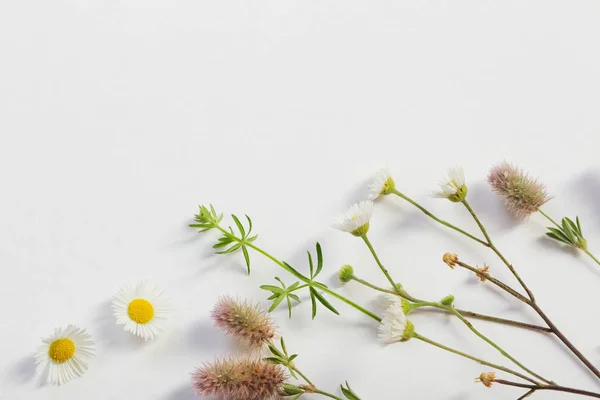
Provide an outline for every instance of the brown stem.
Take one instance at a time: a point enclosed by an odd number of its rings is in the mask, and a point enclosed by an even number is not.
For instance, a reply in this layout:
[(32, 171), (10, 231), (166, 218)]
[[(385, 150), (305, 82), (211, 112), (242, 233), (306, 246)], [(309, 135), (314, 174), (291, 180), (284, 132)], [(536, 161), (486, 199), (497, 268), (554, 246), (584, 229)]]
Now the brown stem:
[(530, 305), (546, 323), (552, 331), (576, 356), (579, 360), (585, 364), (587, 368), (599, 378), (600, 378), (600, 371), (584, 356), (556, 326), (535, 302)]
[(456, 264), (464, 268), (473, 272), (478, 276), (483, 276), (487, 280), (501, 288), (521, 301), (527, 304), (529, 304), (531, 301), (521, 294), (504, 283), (488, 274), (483, 274), (477, 269), (461, 261), (457, 261)]
[(556, 385), (534, 385), (514, 382), (500, 379), (495, 379), (494, 383), (510, 386), (523, 388), (530, 389), (530, 391), (547, 390), (563, 392), (571, 393), (589, 397), (600, 398), (600, 393), (597, 393), (578, 389)]

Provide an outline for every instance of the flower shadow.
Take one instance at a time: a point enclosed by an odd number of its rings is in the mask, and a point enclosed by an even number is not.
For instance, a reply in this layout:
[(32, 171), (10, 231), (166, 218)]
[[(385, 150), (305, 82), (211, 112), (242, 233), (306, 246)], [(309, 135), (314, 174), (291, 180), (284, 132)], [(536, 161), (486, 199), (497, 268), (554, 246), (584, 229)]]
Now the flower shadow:
[(23, 384), (30, 382), (35, 379), (36, 373), (36, 367), (34, 355), (33, 354), (26, 357), (19, 359), (13, 366), (10, 371), (10, 376), (16, 383)]
[(208, 397), (200, 397), (196, 395), (193, 389), (190, 384), (188, 385), (182, 386), (165, 395), (165, 396), (160, 399), (165, 400), (191, 400), (204, 399), (208, 399)]
[(546, 251), (556, 251), (563, 252), (567, 253), (579, 262), (584, 265), (596, 275), (600, 276), (600, 270), (596, 264), (591, 260), (584, 255), (582, 251), (571, 246), (564, 245), (546, 236), (542, 236), (544, 237), (539, 237), (536, 241), (536, 245), (542, 247)]
[(600, 224), (600, 213), (597, 205), (600, 204), (600, 171), (596, 170), (588, 170), (580, 176), (572, 181), (570, 185), (571, 191), (583, 201), (591, 210), (591, 214), (596, 220), (596, 222)]
[(477, 182), (469, 186), (468, 197), (469, 202), (472, 206), (479, 217), (488, 230), (497, 231), (504, 231), (511, 230), (517, 227), (521, 223), (513, 215), (509, 213), (500, 197), (491, 191), (488, 185), (484, 182)]

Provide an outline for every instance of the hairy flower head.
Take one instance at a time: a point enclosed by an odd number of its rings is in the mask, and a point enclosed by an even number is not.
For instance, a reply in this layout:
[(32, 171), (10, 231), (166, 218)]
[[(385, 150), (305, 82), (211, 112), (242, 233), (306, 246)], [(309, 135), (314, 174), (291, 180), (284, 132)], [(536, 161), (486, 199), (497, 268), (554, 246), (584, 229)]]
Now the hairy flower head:
[(211, 396), (217, 398), (231, 400), (269, 400), (278, 398), (283, 391), (283, 387), (286, 380), (286, 374), (281, 365), (274, 365), (261, 360), (228, 358), (217, 360), (198, 369), (192, 376), (192, 384), (198, 396)]
[(339, 217), (334, 222), (334, 227), (342, 231), (350, 233), (355, 236), (363, 236), (368, 232), (370, 219), (374, 210), (374, 203), (371, 201), (362, 201), (351, 206), (347, 212)]
[(523, 219), (527, 217), (532, 213), (537, 211), (544, 204), (552, 198), (547, 192), (546, 188), (543, 184), (520, 169), (506, 162), (502, 162), (492, 167), (487, 178), (488, 182), (494, 191), (501, 196), (504, 200), (508, 210), (518, 219)]
[(443, 262), (447, 264), (449, 267), (453, 269), (456, 265), (456, 264), (459, 260), (458, 255), (451, 253), (445, 253), (443, 256)]
[(390, 172), (387, 168), (383, 168), (377, 172), (373, 181), (368, 187), (369, 193), (369, 199), (373, 201), (377, 199), (378, 197), (390, 194), (395, 188), (395, 183)]
[(275, 336), (275, 328), (267, 312), (257, 305), (252, 304), (247, 301), (240, 301), (227, 296), (219, 299), (212, 311), (211, 316), (214, 321), (216, 326), (251, 347), (258, 348), (262, 347), (266, 342)]

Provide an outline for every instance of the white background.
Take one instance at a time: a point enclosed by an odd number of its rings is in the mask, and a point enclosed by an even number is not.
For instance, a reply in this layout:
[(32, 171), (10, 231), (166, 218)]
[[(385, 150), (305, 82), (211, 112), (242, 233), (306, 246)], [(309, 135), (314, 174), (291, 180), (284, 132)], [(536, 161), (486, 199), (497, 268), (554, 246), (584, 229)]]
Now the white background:
[[(0, 266), (0, 399), (193, 400), (189, 374), (202, 363), (237, 349), (232, 340), (214, 329), (207, 315), (218, 296), (227, 293), (264, 302), (267, 294), (257, 287), (280, 275), (288, 284), (294, 280), (260, 255), (253, 253), (253, 274), (246, 277), (241, 254), (215, 257), (210, 250), (215, 235), (199, 235), (187, 226), (200, 203), (213, 203), (221, 212), (251, 215), (259, 234), (258, 245), (301, 268), (306, 266), (305, 251), (322, 242), (326, 263), (322, 278), (334, 287), (338, 266), (351, 262), (360, 276), (386, 284), (360, 240), (331, 229), (331, 218), (366, 196), (365, 186), (378, 167), (390, 165), (400, 189), (440, 215), (475, 233), (477, 229), (461, 207), (429, 197), (447, 167), (462, 163), (466, 172), (470, 199), (500, 247), (536, 293), (541, 305), (581, 350), (599, 366), (597, 299), (600, 271), (592, 261), (543, 239), (545, 222), (538, 214), (522, 225), (511, 220), (484, 181), (489, 166), (506, 158), (542, 178), (555, 197), (544, 209), (556, 218), (579, 215), (592, 250), (600, 251), (600, 171), (597, 160), (600, 113), (600, 2), (594, 1), (277, 0), (269, 1), (138, 0), (106, 1), (3, 1), (0, 5)], [(516, 399), (525, 391), (499, 386), (487, 390), (472, 379), (487, 369), (415, 340), (387, 347), (377, 343), (375, 323), (333, 299), (342, 315), (338, 318), (322, 309), (311, 322), (309, 301), (296, 307), (291, 322), (282, 308), (273, 314), (292, 351), (300, 353), (298, 364), (317, 384), (330, 392), (347, 379), (363, 399)], [(490, 263), (494, 274), (512, 283), (508, 272), (489, 251), (433, 223), (405, 202), (386, 199), (378, 204), (371, 225), (371, 238), (393, 276), (416, 296), (435, 300), (453, 292), (459, 307), (539, 323), (538, 318), (510, 298), (462, 271), (451, 271), (440, 259), (449, 250), (474, 264)], [(31, 358), (42, 337), (71, 322), (88, 329), (97, 342), (97, 357), (84, 377), (59, 388), (38, 385)], [(142, 279), (154, 280), (171, 296), (175, 309), (168, 331), (152, 343), (141, 343), (115, 325), (108, 302), (121, 284)], [(598, 383), (552, 338), (486, 323), (475, 324), (535, 370), (563, 384), (600, 391)], [(413, 316), (417, 331), (434, 339), (508, 365), (455, 320), (431, 314)], [(351, 283), (339, 291), (379, 313), (377, 295)], [(533, 399), (568, 399), (576, 396), (538, 392)]]

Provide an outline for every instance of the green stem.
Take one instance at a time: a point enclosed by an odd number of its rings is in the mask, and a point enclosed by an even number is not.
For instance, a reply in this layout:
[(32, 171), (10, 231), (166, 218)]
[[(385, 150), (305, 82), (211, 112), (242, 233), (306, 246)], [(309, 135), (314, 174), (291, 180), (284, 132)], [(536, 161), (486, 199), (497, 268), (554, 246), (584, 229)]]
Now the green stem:
[[(317, 287), (324, 292), (332, 296), (370, 317), (376, 321), (381, 323), (381, 318), (375, 314), (332, 290), (321, 285)], [(305, 277), (300, 277), (290, 270), (284, 263), (262, 249), (258, 247), (251, 243), (247, 243), (246, 246), (252, 249), (266, 257), (294, 276), (296, 276), (308, 285), (311, 285), (311, 280)]]
[(600, 265), (600, 261), (588, 250), (584, 250), (585, 253), (591, 258), (599, 265)]
[(481, 359), (460, 351), (441, 344), (425, 337), (415, 332), (413, 337), (425, 342), (434, 346), (452, 353), (474, 361), (481, 364), (500, 370), (518, 377), (532, 383), (537, 386), (539, 386), (539, 383), (525, 375), (518, 372), (502, 366), (485, 361)]
[(562, 230), (562, 226), (560, 225), (555, 221), (540, 208), (538, 208), (538, 212), (544, 216), (545, 217), (558, 228)]
[(400, 293), (400, 291), (397, 286), (397, 285), (392, 278), (389, 273), (387, 269), (385, 268), (380, 260), (377, 255), (371, 243), (368, 238), (366, 232), (365, 234), (361, 236), (374, 258), (377, 264), (387, 279), (390, 283), (392, 288), (393, 288), (397, 291), (396, 292)]
[(327, 392), (325, 392), (315, 388), (315, 390), (311, 393), (317, 393), (330, 398), (340, 400), (345, 400), (332, 394)]
[[(466, 317), (470, 317), (482, 320), (501, 324), (548, 333), (552, 333), (551, 329), (549, 328), (527, 323), (487, 315), (473, 312), (468, 310), (456, 309), (461, 314)], [(369, 282), (355, 276), (350, 279), (352, 279), (361, 284), (380, 292), (395, 295), (399, 295), (397, 292), (379, 287)], [(403, 294), (399, 296), (410, 301), (414, 301), (419, 308), (423, 302), (408, 296), (409, 298), (405, 297), (403, 292)], [(448, 312), (445, 309), (440, 311)]]
[(291, 367), (294, 372), (295, 372), (303, 378), (309, 385), (314, 386), (314, 384), (310, 381), (308, 377), (301, 372), (296, 366)]
[(554, 382), (544, 378), (526, 367), (503, 349), (498, 345), (490, 339), (477, 330), (474, 326), (455, 309), (451, 306), (445, 306), (441, 304), (437, 303), (436, 307), (445, 309), (453, 314), (463, 322), (474, 334), (494, 348), (511, 361), (525, 371), (548, 384), (554, 384)]
[(418, 203), (402, 193), (395, 189), (390, 192), (396, 195), (408, 202), (423, 212), (423, 213), (437, 222), (466, 236), (473, 240), (474, 240), (487, 247), (489, 247), (486, 242), (467, 232), (450, 223), (446, 221), (442, 220), (434, 215)]
[(514, 268), (503, 255), (495, 246), (485, 228), (466, 199), (462, 199), (462, 203), (469, 212), (479, 227), (481, 231), (484, 235), (487, 241), (488, 247), (490, 247), (509, 269), (527, 293), (532, 302), (536, 300), (533, 294), (522, 279)]

